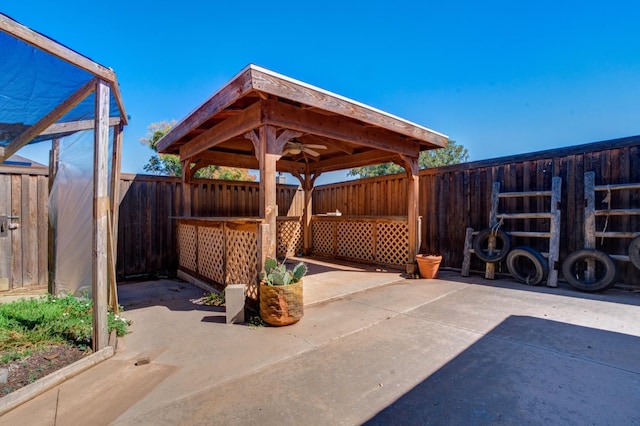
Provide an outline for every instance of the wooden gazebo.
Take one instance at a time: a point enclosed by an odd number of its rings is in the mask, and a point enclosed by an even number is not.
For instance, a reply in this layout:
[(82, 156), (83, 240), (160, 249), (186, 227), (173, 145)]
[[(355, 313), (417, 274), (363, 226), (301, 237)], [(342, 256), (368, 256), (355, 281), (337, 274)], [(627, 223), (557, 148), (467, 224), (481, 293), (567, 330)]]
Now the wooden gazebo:
[[(289, 172), (299, 180), (304, 191), (304, 210), (301, 223), (305, 254), (310, 252), (312, 243), (311, 227), (312, 195), (315, 180), (322, 173), (387, 162), (394, 162), (404, 167), (408, 177), (406, 226), (409, 264), (414, 262), (418, 247), (418, 158), (420, 151), (445, 147), (448, 140), (447, 136), (371, 107), (254, 65), (249, 65), (162, 138), (157, 145), (159, 152), (179, 155), (183, 168), (183, 188), (187, 188), (197, 169), (211, 165), (256, 169), (260, 172), (258, 237), (243, 245), (244, 251), (257, 244), (256, 263), (262, 265), (265, 257), (276, 257), (277, 233), (276, 172)], [(195, 228), (178, 230), (181, 268), (190, 271), (198, 268), (197, 251), (203, 248), (202, 242), (196, 242)], [(183, 220), (192, 219), (190, 191), (183, 190)], [(225, 239), (222, 221), (218, 221), (219, 233), (208, 237), (207, 248), (216, 239)], [(209, 278), (224, 285), (235, 279), (216, 276), (209, 266)], [(220, 266), (224, 271), (232, 257), (225, 245)], [(205, 270), (196, 275), (208, 276)], [(241, 263), (247, 259), (236, 258)]]

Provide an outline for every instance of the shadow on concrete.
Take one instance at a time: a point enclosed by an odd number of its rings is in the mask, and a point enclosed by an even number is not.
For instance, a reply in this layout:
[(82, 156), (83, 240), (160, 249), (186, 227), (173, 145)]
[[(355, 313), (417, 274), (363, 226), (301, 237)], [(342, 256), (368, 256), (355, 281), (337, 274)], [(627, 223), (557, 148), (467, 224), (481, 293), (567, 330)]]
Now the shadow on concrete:
[(222, 324), (226, 323), (226, 316), (224, 312), (224, 310), (222, 310), (222, 315), (212, 316), (204, 316), (201, 320), (201, 322)]
[(438, 277), (446, 280), (500, 288), (506, 288), (528, 292), (558, 295), (589, 300), (596, 300), (605, 302), (625, 304), (635, 306), (640, 306), (640, 293), (621, 289), (615, 287), (600, 293), (588, 293), (579, 291), (564, 281), (559, 281), (557, 288), (546, 287), (545, 285), (535, 286), (531, 286), (521, 283), (510, 277), (501, 277), (493, 280), (484, 278), (482, 275), (472, 275), (468, 277), (462, 277), (459, 271), (453, 270), (441, 270)]
[(307, 265), (308, 269), (307, 275), (310, 276), (328, 272), (338, 271), (357, 272), (393, 272), (400, 271), (400, 269), (396, 269), (384, 267), (377, 265), (350, 262), (337, 259), (320, 257), (316, 256), (311, 257), (307, 256), (301, 257), (298, 256), (285, 259), (285, 264), (290, 268), (301, 262), (305, 263)]
[(640, 363), (637, 356), (640, 350), (640, 337), (525, 316), (511, 316), (478, 341), (369, 420), (367, 425), (415, 424), (639, 424), (640, 420), (638, 383), (640, 379)]
[(194, 302), (208, 294), (205, 291), (189, 283), (177, 280), (162, 279), (164, 280), (149, 281), (121, 284), (118, 285), (118, 303), (127, 311), (153, 306), (164, 306), (173, 311), (188, 311), (195, 310), (215, 312), (221, 312), (224, 317), (224, 307), (210, 306)]

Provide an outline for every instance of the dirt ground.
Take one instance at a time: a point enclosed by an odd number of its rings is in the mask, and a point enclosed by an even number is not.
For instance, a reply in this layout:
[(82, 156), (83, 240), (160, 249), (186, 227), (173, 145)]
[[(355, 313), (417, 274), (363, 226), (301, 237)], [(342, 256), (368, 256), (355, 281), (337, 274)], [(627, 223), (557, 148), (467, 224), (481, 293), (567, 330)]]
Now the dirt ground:
[(0, 366), (0, 368), (8, 369), (8, 379), (6, 383), (0, 383), (0, 398), (23, 387), (53, 372), (73, 363), (89, 353), (82, 350), (74, 346), (66, 345), (55, 345), (42, 350), (37, 351), (28, 357)]

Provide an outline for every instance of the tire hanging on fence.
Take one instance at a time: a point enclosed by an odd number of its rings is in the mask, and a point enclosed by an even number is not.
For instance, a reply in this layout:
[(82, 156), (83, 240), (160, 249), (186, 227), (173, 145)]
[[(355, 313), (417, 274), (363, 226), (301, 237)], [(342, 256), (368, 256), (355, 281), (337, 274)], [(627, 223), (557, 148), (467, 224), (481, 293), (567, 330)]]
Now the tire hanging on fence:
[[(543, 257), (541, 253), (530, 247), (522, 246), (514, 249), (509, 252), (506, 259), (506, 264), (509, 271), (515, 279), (525, 284), (534, 286), (538, 285), (547, 277), (549, 269), (547, 260)], [(527, 270), (522, 268), (523, 265), (517, 261), (522, 258), (528, 260), (529, 266), (533, 265), (534, 271), (536, 271), (532, 274)]]
[[(593, 249), (583, 249), (572, 253), (565, 259), (562, 265), (562, 272), (565, 279), (574, 287), (579, 290), (587, 292), (596, 292), (603, 291), (615, 284), (617, 277), (617, 266), (613, 259), (605, 253), (601, 251)], [(587, 261), (594, 261), (595, 276), (589, 279), (586, 277)]]
[[(495, 231), (491, 228), (486, 228), (478, 233), (473, 241), (473, 248), (477, 257), (483, 261), (489, 263), (494, 263), (499, 262), (505, 259), (511, 248), (511, 241), (509, 235), (505, 232), (499, 229)], [(496, 240), (496, 248), (489, 250), (488, 245), (489, 239), (492, 233), (494, 233)]]
[(632, 240), (629, 246), (629, 251), (628, 255), (631, 263), (638, 269), (640, 269), (640, 235)]

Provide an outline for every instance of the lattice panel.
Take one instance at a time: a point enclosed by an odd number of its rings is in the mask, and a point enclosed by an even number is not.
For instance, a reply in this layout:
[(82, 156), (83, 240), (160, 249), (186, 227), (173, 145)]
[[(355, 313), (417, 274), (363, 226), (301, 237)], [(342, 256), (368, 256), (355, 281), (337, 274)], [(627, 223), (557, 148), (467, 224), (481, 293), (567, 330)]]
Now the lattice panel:
[(409, 248), (408, 227), (407, 223), (401, 222), (393, 222), (389, 223), (386, 222), (377, 224), (377, 235), (376, 262), (392, 265), (404, 265), (409, 263)]
[(198, 228), (198, 272), (204, 276), (220, 284), (224, 284), (224, 234), (222, 228), (203, 226)]
[(179, 259), (179, 265), (192, 271), (196, 271), (197, 247), (196, 228), (194, 225), (178, 224), (178, 231)]
[(334, 232), (335, 224), (331, 222), (317, 221), (312, 221), (313, 241), (313, 250), (314, 254), (334, 255)]
[(278, 240), (277, 247), (277, 257), (281, 258), (286, 257), (292, 257), (299, 253), (302, 253), (303, 245), (303, 240), (302, 225), (301, 221), (287, 220), (282, 220), (277, 222), (277, 236)]
[(225, 285), (234, 284), (245, 284), (247, 287), (247, 296), (257, 301), (258, 295), (257, 277), (258, 273), (258, 258), (257, 233), (255, 232), (232, 230), (226, 229), (227, 241), (227, 269)]
[(372, 261), (374, 257), (373, 254), (373, 222), (362, 222), (352, 221), (350, 222), (339, 222), (337, 228), (337, 255), (353, 259)]

